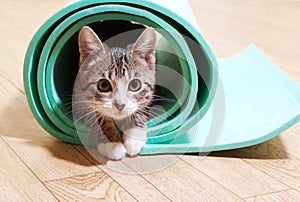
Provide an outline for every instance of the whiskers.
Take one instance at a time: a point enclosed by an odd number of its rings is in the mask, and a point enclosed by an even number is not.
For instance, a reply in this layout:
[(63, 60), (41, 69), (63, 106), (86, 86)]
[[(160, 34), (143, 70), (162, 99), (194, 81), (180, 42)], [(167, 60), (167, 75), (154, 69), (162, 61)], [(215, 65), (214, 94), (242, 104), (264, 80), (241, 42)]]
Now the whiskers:
[(177, 103), (181, 104), (178, 100), (172, 99), (170, 98), (157, 95), (152, 95), (151, 103), (152, 102), (154, 102), (159, 101), (173, 103)]
[(152, 99), (150, 100), (144, 100), (136, 104), (138, 105), (138, 106), (135, 112), (133, 113), (132, 118), (135, 122), (146, 123), (150, 120), (154, 118), (159, 118), (159, 121), (162, 121), (168, 117), (169, 117), (170, 114), (165, 109), (165, 108), (159, 105), (156, 105), (155, 102), (165, 102), (177, 104), (176, 103), (182, 104), (177, 100), (165, 97), (158, 95), (152, 95)]
[[(98, 109), (94, 107), (95, 108), (89, 107), (91, 108), (78, 108), (77, 111), (81, 111), (74, 115), (74, 123), (80, 137), (81, 138), (88, 138), (88, 137), (87, 133), (91, 132), (94, 134), (96, 133), (92, 132), (96, 130), (99, 131), (99, 124), (101, 125), (103, 122), (103, 118), (105, 115), (98, 110)], [(88, 131), (85, 130), (88, 129)]]
[[(144, 107), (140, 107), (135, 111), (131, 117), (134, 122), (136, 123), (140, 123), (145, 125), (149, 120), (154, 118), (161, 117), (162, 114), (166, 113), (165, 109), (164, 111), (164, 108), (157, 106), (146, 106)], [(160, 119), (164, 119), (163, 117)]]
[(64, 105), (71, 109), (64, 114), (73, 114), (73, 120), (77, 130), (81, 130), (86, 127), (89, 130), (95, 130), (93, 129), (101, 130), (101, 126), (105, 117), (109, 117), (116, 121), (118, 120), (129, 119), (138, 124), (145, 126), (149, 120), (154, 119), (160, 122), (170, 116), (163, 106), (157, 105), (156, 102), (162, 103), (165, 102), (173, 104), (178, 103), (178, 100), (158, 95), (151, 95), (151, 99), (144, 99), (139, 102), (135, 104), (128, 104), (126, 110), (119, 112), (113, 108), (112, 103), (108, 102), (111, 100), (101, 100), (93, 99), (87, 100), (86, 97), (80, 97), (84, 95), (76, 94), (78, 95), (72, 95), (72, 102), (65, 103)]

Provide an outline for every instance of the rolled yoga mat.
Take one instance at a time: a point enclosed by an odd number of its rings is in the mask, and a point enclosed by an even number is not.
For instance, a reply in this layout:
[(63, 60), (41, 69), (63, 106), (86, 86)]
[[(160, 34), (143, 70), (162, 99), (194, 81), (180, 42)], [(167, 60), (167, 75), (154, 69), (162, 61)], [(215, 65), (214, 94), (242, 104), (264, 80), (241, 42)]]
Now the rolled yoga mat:
[(90, 144), (94, 140), (83, 138), (79, 134), (70, 109), (71, 97), (78, 70), (78, 60), (79, 56), (77, 42), (78, 33), (82, 26), (87, 25), (93, 28), (102, 41), (109, 40), (125, 32), (132, 33), (128, 39), (133, 41), (138, 36), (139, 30), (145, 26), (150, 26), (155, 28), (160, 37), (157, 48), (157, 94), (166, 99), (156, 103), (163, 110), (155, 112), (156, 116), (152, 117), (148, 124), (149, 130), (147, 143), (141, 154), (201, 152), (240, 148), (260, 143), (275, 136), (298, 121), (300, 117), (300, 86), (290, 78), (263, 53), (253, 45), (236, 55), (229, 58), (217, 60), (209, 46), (203, 37), (187, 1), (183, 0), (166, 0), (162, 1), (154, 0), (134, 0), (130, 1), (120, 0), (84, 0), (75, 2), (64, 8), (45, 22), (32, 39), (27, 52), (24, 64), (24, 82), (27, 98), (31, 109), (35, 117), (41, 126), (52, 135), (63, 141), (78, 144)]

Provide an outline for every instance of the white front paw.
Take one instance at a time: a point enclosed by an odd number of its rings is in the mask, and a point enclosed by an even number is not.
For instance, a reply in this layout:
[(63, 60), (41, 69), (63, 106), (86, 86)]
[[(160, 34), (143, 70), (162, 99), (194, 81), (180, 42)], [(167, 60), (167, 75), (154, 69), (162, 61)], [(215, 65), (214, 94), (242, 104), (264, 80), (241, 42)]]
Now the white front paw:
[(98, 152), (103, 156), (109, 159), (114, 160), (119, 160), (125, 157), (126, 151), (126, 150), (123, 144), (119, 142), (112, 142), (114, 143), (108, 142), (110, 143), (101, 143), (97, 145)]
[(144, 146), (146, 141), (144, 140), (139, 140), (132, 138), (128, 136), (125, 136), (124, 139), (124, 145), (126, 149), (126, 153), (130, 156), (135, 156), (139, 154), (141, 150)]
[(146, 142), (146, 135), (147, 131), (141, 129), (137, 129), (133, 128), (126, 131), (124, 131), (123, 140), (124, 145), (126, 149), (126, 153), (130, 156), (134, 156), (138, 155), (144, 146)]

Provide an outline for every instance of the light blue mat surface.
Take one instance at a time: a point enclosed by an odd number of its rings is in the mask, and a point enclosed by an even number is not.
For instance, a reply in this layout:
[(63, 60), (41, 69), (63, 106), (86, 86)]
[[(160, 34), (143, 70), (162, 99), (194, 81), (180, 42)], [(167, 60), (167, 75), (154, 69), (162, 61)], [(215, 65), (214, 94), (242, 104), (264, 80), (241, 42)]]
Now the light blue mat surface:
[[(223, 88), (223, 90), (220, 84), (215, 102), (204, 118), (200, 120), (196, 126), (185, 134), (169, 142), (158, 144), (150, 144), (145, 147), (142, 154), (165, 153), (200, 152), (205, 152), (221, 150), (234, 149), (254, 145), (269, 140), (277, 135), (300, 120), (300, 85), (293, 80), (274, 63), (271, 59), (255, 46), (251, 45), (240, 53), (231, 57), (218, 60), (219, 66), (219, 74)], [(224, 123), (222, 113), (224, 113)], [(224, 110), (221, 109), (224, 105)]]

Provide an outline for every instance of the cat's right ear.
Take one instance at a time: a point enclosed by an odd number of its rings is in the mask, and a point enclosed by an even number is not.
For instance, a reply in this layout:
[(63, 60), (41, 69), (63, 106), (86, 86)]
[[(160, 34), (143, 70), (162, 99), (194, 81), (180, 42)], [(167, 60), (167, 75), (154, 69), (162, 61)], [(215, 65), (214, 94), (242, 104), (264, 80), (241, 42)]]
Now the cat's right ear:
[(81, 66), (87, 57), (92, 53), (96, 51), (106, 51), (106, 50), (103, 44), (96, 34), (90, 27), (86, 26), (83, 26), (79, 33), (78, 40), (78, 41), (80, 56), (80, 60), (79, 62), (80, 66)]
[(149, 65), (151, 66), (155, 65), (156, 60), (155, 56), (156, 38), (155, 30), (151, 27), (147, 27), (149, 28), (146, 28), (133, 45), (133, 50), (134, 56), (137, 60), (143, 64)]

